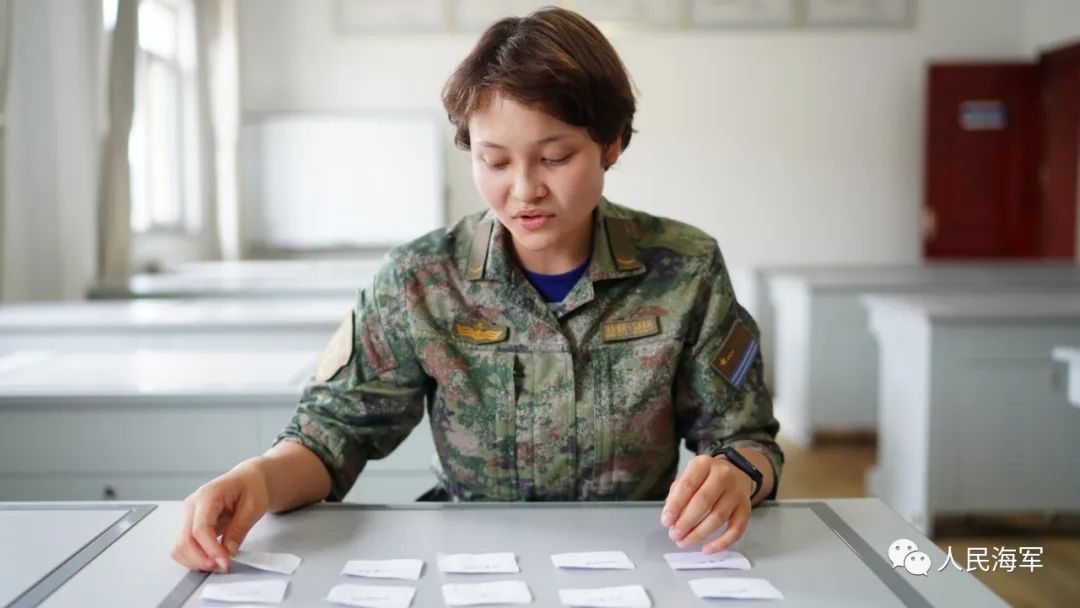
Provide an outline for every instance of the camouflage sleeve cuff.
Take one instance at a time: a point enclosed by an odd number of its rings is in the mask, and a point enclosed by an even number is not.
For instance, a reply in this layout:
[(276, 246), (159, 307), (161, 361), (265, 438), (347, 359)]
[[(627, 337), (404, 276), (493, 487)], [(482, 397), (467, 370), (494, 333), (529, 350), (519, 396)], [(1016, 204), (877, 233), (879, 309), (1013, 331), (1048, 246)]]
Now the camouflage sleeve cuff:
[(285, 441), (300, 444), (315, 454), (323, 464), (331, 479), (331, 490), (329, 494), (324, 500), (328, 502), (342, 502), (355, 480), (355, 475), (349, 476), (343, 473), (340, 468), (335, 466), (335, 460), (332, 454), (325, 446), (308, 436), (292, 431), (286, 430), (279, 435), (274, 442), (275, 446)]

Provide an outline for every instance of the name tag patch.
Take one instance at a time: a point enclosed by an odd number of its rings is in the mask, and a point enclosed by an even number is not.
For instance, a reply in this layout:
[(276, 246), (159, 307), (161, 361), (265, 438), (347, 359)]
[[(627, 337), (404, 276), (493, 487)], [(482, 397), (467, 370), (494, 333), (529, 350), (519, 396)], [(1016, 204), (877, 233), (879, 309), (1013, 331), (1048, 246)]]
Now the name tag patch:
[(604, 342), (613, 342), (634, 339), (658, 334), (660, 330), (657, 317), (645, 317), (641, 318), (622, 321), (612, 321), (601, 324), (602, 338)]
[(726, 337), (718, 353), (712, 362), (712, 366), (737, 389), (741, 386), (747, 376), (760, 347), (751, 332), (742, 322), (737, 320)]

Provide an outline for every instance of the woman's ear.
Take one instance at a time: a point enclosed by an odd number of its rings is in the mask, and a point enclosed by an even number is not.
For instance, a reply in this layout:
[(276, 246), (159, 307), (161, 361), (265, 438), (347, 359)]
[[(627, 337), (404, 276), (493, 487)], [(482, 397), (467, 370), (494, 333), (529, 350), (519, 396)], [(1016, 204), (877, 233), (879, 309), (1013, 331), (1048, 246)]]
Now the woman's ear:
[(614, 142), (602, 149), (602, 164), (605, 171), (615, 164), (621, 154), (622, 146), (621, 138), (617, 138)]

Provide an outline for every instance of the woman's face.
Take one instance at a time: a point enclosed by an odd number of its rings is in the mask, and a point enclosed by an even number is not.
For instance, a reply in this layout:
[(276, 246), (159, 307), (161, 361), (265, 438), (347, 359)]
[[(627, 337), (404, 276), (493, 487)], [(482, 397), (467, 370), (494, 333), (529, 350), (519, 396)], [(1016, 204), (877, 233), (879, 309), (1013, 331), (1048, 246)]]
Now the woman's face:
[(481, 195), (512, 235), (516, 252), (526, 268), (539, 272), (562, 272), (568, 256), (586, 256), (592, 231), (591, 214), (601, 198), (604, 180), (604, 167), (614, 163), (620, 152), (618, 142), (605, 149), (590, 138), (586, 129), (568, 124), (543, 112), (494, 94), (485, 108), (472, 114), (469, 123), (474, 181)]

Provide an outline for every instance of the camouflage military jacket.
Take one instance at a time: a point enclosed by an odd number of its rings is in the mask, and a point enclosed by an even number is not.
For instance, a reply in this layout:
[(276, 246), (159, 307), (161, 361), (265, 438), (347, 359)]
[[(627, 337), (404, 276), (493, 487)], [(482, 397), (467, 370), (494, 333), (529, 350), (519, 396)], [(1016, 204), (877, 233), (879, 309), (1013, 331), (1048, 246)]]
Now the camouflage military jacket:
[(474, 500), (611, 500), (664, 498), (676, 474), (680, 438), (692, 452), (706, 453), (725, 445), (752, 447), (768, 455), (778, 481), (783, 457), (774, 440), (778, 427), (763, 379), (756, 324), (737, 303), (715, 239), (688, 225), (619, 206), (604, 200), (594, 214), (593, 254), (586, 272), (561, 303), (549, 306), (525, 277), (513, 256), (509, 233), (490, 211), (479, 213), (392, 250), (370, 287), (361, 291), (355, 311), (344, 322), (304, 392), (294, 418), (277, 440), (300, 441), (323, 461), (332, 477), (332, 501), (345, 496), (367, 461), (388, 455), (428, 413), (446, 490), (455, 498)]

